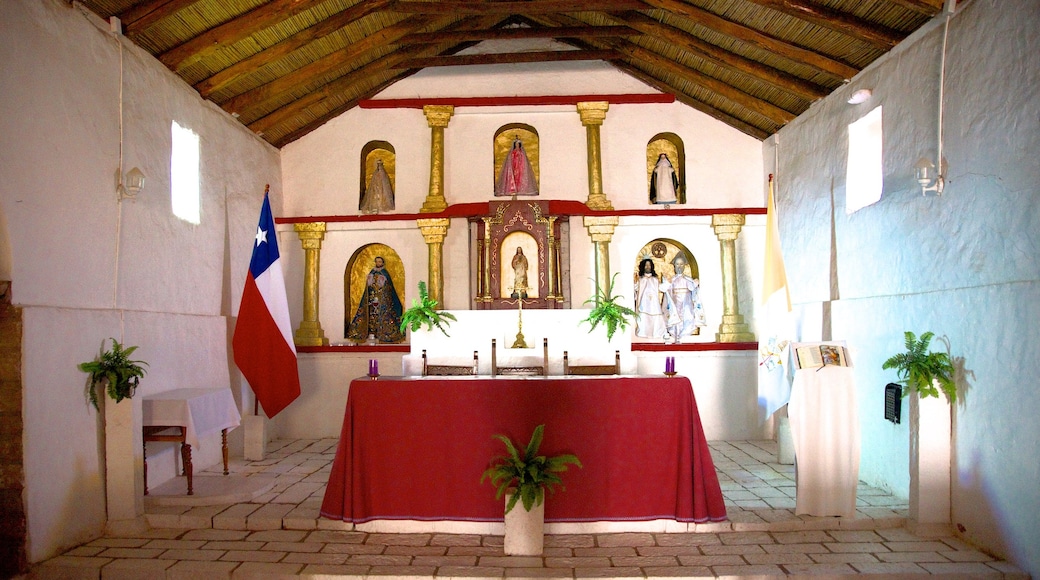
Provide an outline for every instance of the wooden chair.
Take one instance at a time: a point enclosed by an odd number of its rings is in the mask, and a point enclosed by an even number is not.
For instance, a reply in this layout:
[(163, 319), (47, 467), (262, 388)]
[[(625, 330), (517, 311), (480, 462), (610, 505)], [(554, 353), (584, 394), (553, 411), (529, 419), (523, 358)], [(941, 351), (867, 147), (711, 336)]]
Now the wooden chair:
[(539, 366), (511, 367), (502, 367), (497, 365), (497, 343), (496, 339), (492, 339), (491, 352), (491, 358), (492, 376), (504, 375), (519, 376), (548, 376), (549, 363), (548, 362), (548, 353), (547, 338), (543, 338), (543, 364)]
[(570, 365), (568, 357), (568, 351), (564, 351), (563, 358), (563, 363), (564, 375), (583, 375), (587, 376), (596, 375), (620, 375), (620, 355), (618, 350), (616, 350), (614, 364), (612, 365)]
[(422, 349), (422, 376), (453, 376), (476, 375), (478, 367), (478, 351), (473, 351), (473, 361), (472, 365), (434, 365), (428, 364), (427, 354), (426, 349)]

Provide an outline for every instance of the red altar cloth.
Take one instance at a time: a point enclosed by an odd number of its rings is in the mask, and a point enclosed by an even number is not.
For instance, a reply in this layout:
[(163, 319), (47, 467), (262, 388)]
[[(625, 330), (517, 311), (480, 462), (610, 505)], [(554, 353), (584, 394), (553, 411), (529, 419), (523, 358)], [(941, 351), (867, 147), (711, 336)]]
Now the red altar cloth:
[(350, 386), (341, 437), (321, 509), (322, 517), (359, 523), (374, 520), (406, 520), (503, 521), (503, 501), (494, 499), (495, 490), (488, 482), (478, 483), (491, 458), (505, 453), (504, 445), (491, 435), (502, 433), (523, 448), (537, 424), (546, 424), (540, 455), (575, 453), (585, 468), (570, 467), (562, 476), (565, 488), (546, 498), (546, 522), (631, 521), (671, 519), (686, 523), (726, 520), (724, 501), (688, 378), (678, 377), (556, 377), (540, 378), (466, 377), (388, 377), (355, 379)]

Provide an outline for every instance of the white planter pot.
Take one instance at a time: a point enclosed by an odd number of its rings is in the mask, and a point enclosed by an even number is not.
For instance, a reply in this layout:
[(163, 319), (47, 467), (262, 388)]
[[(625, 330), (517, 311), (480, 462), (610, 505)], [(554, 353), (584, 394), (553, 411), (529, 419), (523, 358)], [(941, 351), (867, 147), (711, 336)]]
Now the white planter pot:
[(117, 403), (102, 392), (104, 413), (107, 516), (110, 524), (123, 521), (135, 521), (143, 515), (143, 458), (141, 418), (142, 414), (140, 397), (123, 400)]
[(921, 398), (913, 392), (910, 396), (910, 478), (909, 517), (913, 527), (927, 526), (942, 527), (950, 524), (951, 494), (951, 406), (944, 396)]
[[(541, 555), (543, 550), (544, 531), (544, 500), (541, 505), (533, 506), (530, 512), (525, 510), (522, 501), (518, 501), (517, 505), (509, 512), (505, 514), (505, 528), (504, 551), (506, 555)], [(506, 495), (506, 506), (512, 496)]]

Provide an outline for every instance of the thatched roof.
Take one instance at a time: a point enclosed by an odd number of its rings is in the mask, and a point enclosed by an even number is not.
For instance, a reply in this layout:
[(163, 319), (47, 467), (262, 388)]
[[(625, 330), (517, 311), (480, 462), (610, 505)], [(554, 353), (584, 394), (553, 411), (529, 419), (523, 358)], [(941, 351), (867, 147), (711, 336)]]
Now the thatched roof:
[[(764, 139), (838, 87), (941, 11), (943, 0), (529, 0), (523, 1), (359, 0), (79, 0), (101, 18), (118, 17), (126, 35), (211, 100), (275, 146), (282, 147), (417, 70), (438, 66), (572, 60), (604, 60), (647, 84), (758, 139)], [(485, 39), (552, 38), (578, 50), (457, 55), (461, 51)]]

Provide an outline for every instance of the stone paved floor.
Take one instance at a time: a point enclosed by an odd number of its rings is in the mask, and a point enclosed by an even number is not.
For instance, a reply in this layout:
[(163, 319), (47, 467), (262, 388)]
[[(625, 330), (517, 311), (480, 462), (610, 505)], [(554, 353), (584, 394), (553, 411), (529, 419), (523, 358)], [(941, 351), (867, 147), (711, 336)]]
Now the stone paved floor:
[(270, 491), (247, 502), (207, 506), (146, 506), (147, 530), (109, 535), (79, 546), (32, 569), (31, 578), (177, 579), (216, 578), (598, 578), (731, 577), (896, 578), (924, 574), (950, 578), (1029, 578), (1008, 563), (995, 559), (952, 536), (917, 536), (904, 528), (907, 503), (863, 484), (858, 488), (858, 512), (855, 518), (820, 518), (794, 515), (793, 467), (776, 463), (776, 443), (771, 441), (715, 442), (711, 446), (731, 521), (662, 529), (660, 524), (646, 524), (646, 529), (622, 532), (596, 531), (559, 534), (547, 527), (545, 554), (539, 557), (504, 556), (501, 536), (490, 533), (393, 533), (352, 530), (346, 523), (320, 519), (317, 514), (335, 451), (336, 440), (274, 441), (264, 461), (232, 461), (234, 475), (271, 479)]

